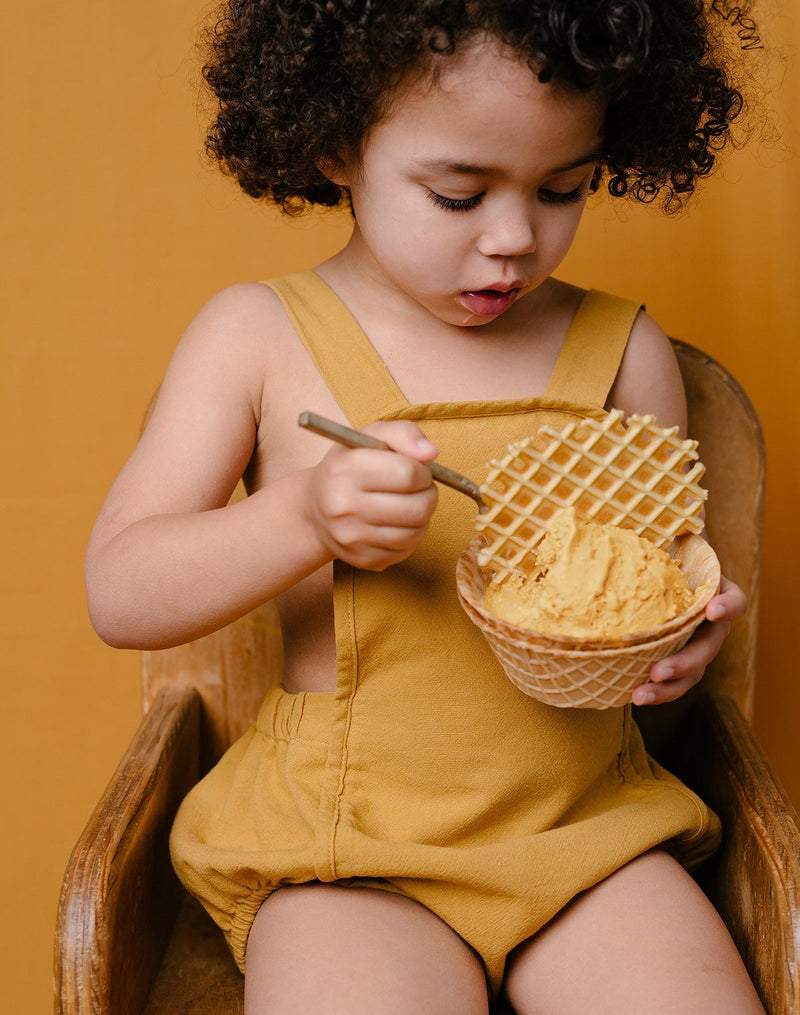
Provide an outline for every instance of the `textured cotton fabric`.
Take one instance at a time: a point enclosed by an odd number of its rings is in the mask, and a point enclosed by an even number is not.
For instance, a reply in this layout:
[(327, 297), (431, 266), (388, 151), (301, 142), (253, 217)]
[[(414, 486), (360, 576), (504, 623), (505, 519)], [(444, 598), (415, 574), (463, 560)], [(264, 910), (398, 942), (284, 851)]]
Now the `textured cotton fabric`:
[[(263, 900), (278, 886), (315, 880), (372, 885), (416, 899), (446, 921), (482, 957), (493, 994), (500, 990), (507, 953), (542, 927), (574, 897), (643, 852), (661, 844), (690, 867), (717, 848), (720, 823), (698, 797), (648, 757), (628, 706), (604, 711), (559, 709), (530, 698), (513, 686), (456, 599), (455, 563), (472, 534), (475, 504), (444, 486), (425, 541), (407, 560), (378, 574), (334, 562), (337, 690), (289, 694), (280, 687), (270, 689), (255, 724), (188, 795), (177, 815), (170, 843), (177, 874), (222, 928), (239, 968), (244, 968), (248, 931)], [(639, 305), (593, 290), (586, 295), (573, 321), (544, 398), (409, 405), (354, 318), (317, 274), (305, 272), (269, 281), (352, 426), (360, 427), (373, 419), (414, 419), (440, 450), (440, 461), (479, 481), (508, 442), (530, 435), (545, 421), (557, 425), (581, 417), (601, 418)]]

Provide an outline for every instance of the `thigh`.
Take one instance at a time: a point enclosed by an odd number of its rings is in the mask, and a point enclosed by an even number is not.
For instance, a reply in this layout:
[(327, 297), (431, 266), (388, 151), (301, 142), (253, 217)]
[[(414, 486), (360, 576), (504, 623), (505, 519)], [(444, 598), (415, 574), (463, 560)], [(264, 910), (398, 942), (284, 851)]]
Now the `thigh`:
[(248, 940), (245, 983), (245, 1015), (314, 1015), (361, 1015), (486, 1015), (488, 1008), (486, 983), (482, 963), (463, 940), (433, 913), (411, 899), (383, 890), (316, 883), (280, 888), (267, 899), (257, 915)]
[(577, 898), (543, 930), (515, 950), (508, 960), (505, 989), (518, 1015), (665, 1015), (704, 1015), (715, 1011), (729, 1015), (765, 1015), (728, 930), (708, 900), (686, 871), (663, 851), (654, 851), (641, 856)]

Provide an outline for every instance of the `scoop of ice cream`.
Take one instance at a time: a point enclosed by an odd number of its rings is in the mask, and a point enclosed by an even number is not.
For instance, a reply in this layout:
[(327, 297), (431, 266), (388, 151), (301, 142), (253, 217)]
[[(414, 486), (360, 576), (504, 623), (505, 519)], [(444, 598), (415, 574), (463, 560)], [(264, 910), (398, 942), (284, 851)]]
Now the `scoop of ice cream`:
[(513, 574), (501, 583), (490, 582), (485, 594), (484, 607), (509, 623), (541, 633), (588, 639), (612, 639), (657, 627), (688, 609), (695, 597), (678, 566), (665, 551), (630, 530), (581, 519), (571, 507), (559, 513), (537, 549), (535, 568), (529, 577)]

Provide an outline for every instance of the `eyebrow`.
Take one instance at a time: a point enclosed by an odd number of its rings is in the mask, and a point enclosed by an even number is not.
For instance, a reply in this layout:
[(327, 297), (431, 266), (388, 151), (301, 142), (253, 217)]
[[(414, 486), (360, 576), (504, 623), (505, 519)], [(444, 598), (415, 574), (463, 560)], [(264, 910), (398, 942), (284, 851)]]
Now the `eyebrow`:
[[(420, 168), (436, 172), (448, 172), (454, 174), (477, 176), (498, 176), (500, 171), (494, 168), (456, 161), (445, 158), (437, 159), (422, 159), (417, 161)], [(553, 169), (548, 172), (549, 176), (556, 175), (597, 161), (602, 156), (602, 148), (598, 147), (579, 157)]]

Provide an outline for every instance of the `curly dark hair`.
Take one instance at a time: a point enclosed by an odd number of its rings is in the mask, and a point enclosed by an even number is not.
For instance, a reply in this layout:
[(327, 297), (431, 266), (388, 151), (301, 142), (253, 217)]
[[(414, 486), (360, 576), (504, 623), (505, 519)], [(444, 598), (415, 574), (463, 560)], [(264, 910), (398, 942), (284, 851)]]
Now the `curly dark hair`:
[(731, 122), (742, 112), (742, 95), (728, 80), (725, 33), (730, 34), (730, 12), (721, 13), (720, 0), (546, 0), (409, 0), (400, 4), (370, 0), (228, 0), (206, 37), (207, 53), (203, 76), (219, 103), (205, 148), (252, 198), (269, 198), (291, 214), (311, 205), (335, 206), (349, 199), (344, 189), (328, 180), (317, 167), (344, 152), (357, 152), (368, 129), (385, 114), (397, 84), (410, 72), (435, 74), (440, 62), (476, 36), (488, 33), (525, 58), (541, 82), (551, 80), (582, 91), (601, 90), (608, 96), (604, 148), (594, 186), (605, 176), (610, 194), (650, 202), (661, 195), (666, 210), (676, 209), (714, 165), (717, 152), (731, 139)]

